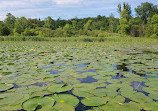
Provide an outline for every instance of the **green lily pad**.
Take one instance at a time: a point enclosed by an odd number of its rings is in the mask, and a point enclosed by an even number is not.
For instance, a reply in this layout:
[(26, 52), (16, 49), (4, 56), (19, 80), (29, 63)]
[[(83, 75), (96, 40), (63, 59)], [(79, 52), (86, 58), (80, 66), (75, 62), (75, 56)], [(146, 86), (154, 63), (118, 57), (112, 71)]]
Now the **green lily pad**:
[(111, 98), (109, 101), (109, 103), (120, 104), (125, 102), (125, 98), (122, 96), (118, 96)]
[(145, 110), (158, 111), (158, 102), (147, 102), (149, 103), (145, 103), (142, 105), (144, 110)]
[(14, 87), (14, 85), (12, 84), (0, 84), (0, 92), (3, 91), (5, 91)]
[(22, 106), (24, 110), (35, 110), (39, 105), (43, 107), (44, 106), (48, 105), (53, 106), (54, 104), (54, 99), (49, 97), (43, 97), (45, 98), (41, 97), (35, 97), (33, 98), (32, 98), (24, 102)]
[(124, 96), (136, 102), (142, 103), (147, 102), (151, 102), (152, 100), (150, 97), (146, 96), (142, 93), (138, 92), (129, 92), (125, 93), (126, 92), (122, 93), (121, 92), (122, 96)]
[(125, 103), (124, 106), (126, 110), (127, 111), (140, 111), (142, 108), (141, 104), (133, 102), (129, 103)]
[(158, 88), (158, 81), (157, 83), (158, 78), (157, 80), (149, 81), (151, 82), (147, 82), (144, 84), (152, 88)]
[(22, 101), (24, 97), (25, 96), (21, 93), (16, 93), (12, 92), (14, 93), (10, 92), (12, 93), (4, 93), (0, 94), (0, 105), (3, 105), (1, 106), (6, 105), (10, 105), (11, 106), (19, 104), (24, 101)]
[(17, 104), (19, 105), (10, 106), (6, 106), (8, 105), (0, 107), (0, 111), (2, 110), (3, 111), (16, 110), (21, 110), (22, 109), (21, 104)]
[(149, 94), (149, 97), (154, 98), (152, 99), (158, 100), (158, 93), (156, 92), (154, 93)]
[(81, 97), (89, 97), (94, 96), (92, 92), (91, 94), (91, 91), (84, 91), (77, 89), (75, 89), (71, 92), (75, 95)]
[(52, 93), (60, 92), (64, 92), (68, 91), (72, 89), (72, 86), (63, 84), (55, 84), (50, 86), (47, 88), (47, 92), (48, 91)]
[(86, 105), (87, 106), (98, 106), (106, 104), (109, 99), (108, 97), (87, 97), (81, 100), (82, 104)]
[(73, 88), (81, 91), (93, 90), (94, 89), (97, 87), (97, 84), (91, 83), (79, 83), (81, 84), (77, 84), (73, 85)]
[(60, 103), (56, 103), (54, 107), (53, 106), (52, 111), (75, 111), (75, 108), (71, 105), (64, 103), (58, 102)]
[(125, 104), (121, 103), (114, 103), (116, 104), (112, 103), (108, 103), (106, 104), (107, 105), (99, 106), (99, 108), (104, 110), (105, 111), (139, 111), (143, 108), (142, 107), (140, 104), (136, 103), (132, 102), (134, 103), (123, 103)]
[(49, 105), (45, 105), (47, 106), (44, 106), (40, 109), (36, 110), (39, 111), (53, 111), (53, 107)]
[(120, 104), (107, 104), (105, 105), (99, 106), (99, 108), (105, 111), (126, 111), (124, 107)]
[(62, 102), (63, 104), (63, 102), (71, 105), (75, 107), (78, 105), (79, 101), (80, 100), (76, 99), (78, 98), (72, 95), (64, 94), (58, 94), (60, 95), (55, 94), (50, 96), (57, 102)]
[(105, 88), (101, 88), (99, 89), (95, 89), (91, 91), (92, 94), (99, 97), (103, 97), (104, 95), (104, 98), (107, 94), (106, 93), (107, 90)]

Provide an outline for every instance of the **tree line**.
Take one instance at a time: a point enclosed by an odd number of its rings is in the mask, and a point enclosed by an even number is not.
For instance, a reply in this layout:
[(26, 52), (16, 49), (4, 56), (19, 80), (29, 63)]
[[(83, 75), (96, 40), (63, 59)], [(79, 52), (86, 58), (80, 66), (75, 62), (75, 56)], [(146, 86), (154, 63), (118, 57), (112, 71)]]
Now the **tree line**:
[(10, 13), (6, 14), (6, 18), (4, 21), (0, 21), (0, 36), (31, 36), (52, 37), (62, 37), (81, 36), (85, 36), (101, 37), (105, 37), (107, 33), (105, 32), (112, 33), (116, 33), (133, 36), (134, 37), (140, 37), (144, 36), (151, 37), (158, 37), (158, 6), (151, 3), (145, 2), (135, 8), (136, 16), (134, 17), (132, 16), (132, 12), (131, 7), (128, 3), (118, 4), (118, 13), (120, 14), (120, 18), (115, 18), (113, 14), (112, 14), (108, 17), (103, 16), (99, 15), (96, 17), (91, 17), (79, 19), (80, 18), (75, 18), (68, 20), (60, 19), (59, 17), (56, 21), (49, 16), (43, 20), (39, 19), (34, 19), (22, 17), (16, 17)]

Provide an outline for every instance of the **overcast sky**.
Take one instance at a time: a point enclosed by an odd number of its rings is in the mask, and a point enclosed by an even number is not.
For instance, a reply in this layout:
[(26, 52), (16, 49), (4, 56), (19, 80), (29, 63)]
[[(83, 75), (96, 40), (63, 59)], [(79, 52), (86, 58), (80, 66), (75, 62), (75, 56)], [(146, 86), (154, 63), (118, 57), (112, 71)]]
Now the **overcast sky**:
[(122, 3), (125, 2), (130, 4), (132, 8), (133, 12), (132, 14), (135, 15), (134, 12), (134, 8), (135, 8), (143, 2), (149, 2), (155, 4), (153, 5), (158, 5), (158, 0), (0, 0), (0, 20), (4, 20), (6, 14), (10, 12), (11, 13), (15, 16), (18, 17), (24, 16), (28, 18), (39, 18), (43, 19), (47, 17), (47, 16), (51, 16), (52, 18), (56, 19), (60, 17), (62, 19), (70, 19), (76, 17), (80, 18), (89, 17), (96, 17), (97, 15), (101, 15), (108, 16), (112, 13), (116, 16), (114, 17), (119, 17), (119, 15), (117, 12), (117, 7), (118, 3)]

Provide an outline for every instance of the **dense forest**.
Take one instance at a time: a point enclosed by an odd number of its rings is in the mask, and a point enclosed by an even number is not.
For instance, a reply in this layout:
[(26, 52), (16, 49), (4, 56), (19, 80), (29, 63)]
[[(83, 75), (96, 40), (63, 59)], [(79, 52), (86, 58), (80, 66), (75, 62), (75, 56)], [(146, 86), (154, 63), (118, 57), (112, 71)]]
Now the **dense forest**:
[(54, 20), (49, 16), (43, 20), (39, 19), (34, 19), (22, 17), (16, 17), (10, 13), (6, 14), (6, 18), (4, 21), (0, 21), (0, 36), (30, 36), (51, 37), (58, 37), (85, 36), (102, 37), (106, 37), (108, 32), (109, 33), (117, 33), (127, 35), (134, 37), (144, 37), (142, 36), (151, 37), (158, 37), (158, 6), (151, 3), (146, 2), (141, 4), (135, 8), (136, 16), (134, 17), (132, 16), (132, 12), (131, 7), (128, 3), (118, 4), (118, 10), (117, 10), (120, 15), (120, 18), (115, 18), (113, 14), (112, 14), (108, 17), (103, 16), (99, 15), (96, 17), (82, 18), (84, 19), (74, 18), (69, 20), (65, 20), (61, 19)]

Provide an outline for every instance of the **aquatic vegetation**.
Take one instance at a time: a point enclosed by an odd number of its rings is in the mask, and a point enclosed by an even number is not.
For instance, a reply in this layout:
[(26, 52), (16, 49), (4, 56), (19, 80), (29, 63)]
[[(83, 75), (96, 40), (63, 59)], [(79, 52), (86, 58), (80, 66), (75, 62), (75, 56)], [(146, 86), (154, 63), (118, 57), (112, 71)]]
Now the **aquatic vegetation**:
[(128, 40), (103, 42), (53, 42), (1, 42), (0, 47), (0, 110), (28, 110), (47, 111), (51, 110), (74, 111), (82, 110), (93, 111), (102, 111), (106, 110), (119, 111), (117, 110), (125, 111), (129, 110), (130, 111), (151, 110), (156, 111), (158, 102), (158, 67), (157, 69), (158, 61), (158, 49), (155, 47), (158, 47), (157, 41), (153, 40), (145, 41), (147, 40), (139, 40), (137, 41), (132, 39), (132, 41)]

